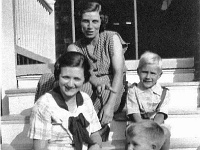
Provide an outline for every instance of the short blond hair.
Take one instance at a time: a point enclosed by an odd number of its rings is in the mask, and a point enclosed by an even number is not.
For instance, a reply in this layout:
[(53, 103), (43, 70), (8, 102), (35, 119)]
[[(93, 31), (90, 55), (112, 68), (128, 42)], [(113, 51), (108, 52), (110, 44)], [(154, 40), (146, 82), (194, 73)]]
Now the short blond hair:
[(160, 149), (164, 143), (165, 139), (164, 131), (160, 125), (159, 125), (155, 122), (151, 120), (143, 120), (143, 121), (135, 123), (130, 124), (126, 129), (126, 136), (130, 138), (132, 138), (137, 135), (142, 135), (146, 136), (146, 137), (151, 143), (156, 145), (158, 150), (159, 149)]
[(141, 55), (138, 66), (138, 69), (140, 69), (144, 66), (148, 64), (154, 64), (158, 66), (158, 68), (162, 70), (162, 61), (161, 57), (157, 54), (149, 51), (147, 51)]

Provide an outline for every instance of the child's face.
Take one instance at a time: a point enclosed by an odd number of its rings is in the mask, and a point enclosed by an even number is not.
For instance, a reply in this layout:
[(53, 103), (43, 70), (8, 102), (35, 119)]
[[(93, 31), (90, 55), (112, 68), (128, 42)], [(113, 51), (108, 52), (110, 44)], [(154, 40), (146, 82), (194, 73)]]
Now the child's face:
[(143, 67), (138, 70), (138, 74), (140, 79), (140, 83), (141, 82), (144, 89), (146, 89), (150, 88), (155, 85), (157, 81), (160, 77), (162, 73), (161, 69), (156, 65), (154, 64), (146, 64), (148, 65), (144, 65)]
[(138, 134), (131, 138), (127, 138), (127, 143), (126, 150), (154, 150), (155, 147), (154, 147), (146, 137), (140, 134)]

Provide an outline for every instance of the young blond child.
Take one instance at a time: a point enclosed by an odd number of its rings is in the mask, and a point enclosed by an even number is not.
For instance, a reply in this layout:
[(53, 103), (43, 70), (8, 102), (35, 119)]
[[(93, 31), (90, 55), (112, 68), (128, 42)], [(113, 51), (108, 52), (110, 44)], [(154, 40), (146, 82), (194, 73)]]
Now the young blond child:
[(165, 138), (164, 134), (164, 130), (156, 123), (153, 121), (149, 120), (145, 120), (137, 123), (133, 123), (128, 126), (126, 130), (126, 138), (127, 143), (126, 146), (126, 150), (160, 150), (160, 149), (164, 142)]
[(155, 122), (159, 125), (161, 126), (164, 131), (165, 139), (165, 141), (161, 148), (161, 150), (169, 150), (170, 144), (170, 132), (168, 128), (163, 124), (164, 120), (168, 118), (168, 106), (170, 98), (169, 92), (166, 88), (162, 88), (157, 82), (160, 77), (161, 77), (162, 73), (162, 60), (160, 56), (154, 53), (147, 51), (141, 56), (137, 70), (137, 73), (139, 77), (140, 81), (138, 84), (135, 83), (130, 86), (128, 90), (127, 99), (127, 115), (130, 121), (133, 122), (139, 122), (145, 119), (153, 120)]

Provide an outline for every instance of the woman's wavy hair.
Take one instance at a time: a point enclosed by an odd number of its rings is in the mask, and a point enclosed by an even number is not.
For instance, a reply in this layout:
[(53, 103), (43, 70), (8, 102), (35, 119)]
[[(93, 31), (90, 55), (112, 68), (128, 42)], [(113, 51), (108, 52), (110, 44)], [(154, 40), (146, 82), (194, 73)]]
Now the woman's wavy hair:
[(63, 54), (57, 59), (57, 60), (54, 66), (54, 72), (55, 80), (59, 80), (59, 76), (61, 72), (61, 68), (64, 67), (80, 67), (84, 69), (84, 72), (85, 82), (88, 82), (91, 75), (90, 72), (90, 65), (87, 58), (82, 54), (78, 52), (67, 52)]
[(80, 23), (82, 18), (82, 14), (86, 13), (87, 12), (99, 12), (101, 20), (100, 32), (104, 31), (106, 28), (106, 26), (108, 22), (108, 16), (104, 14), (103, 9), (103, 5), (101, 1), (102, 0), (81, 0), (78, 5), (78, 6), (75, 11), (75, 14), (76, 22), (78, 22), (78, 26), (80, 26)]

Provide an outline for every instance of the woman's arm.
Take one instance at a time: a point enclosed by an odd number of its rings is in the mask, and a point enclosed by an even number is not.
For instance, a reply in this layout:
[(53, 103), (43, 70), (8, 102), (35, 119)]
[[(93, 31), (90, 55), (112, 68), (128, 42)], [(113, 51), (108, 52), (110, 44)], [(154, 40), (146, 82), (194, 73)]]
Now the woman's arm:
[(91, 139), (95, 144), (90, 146), (88, 150), (100, 150), (102, 146), (102, 140), (100, 135), (98, 131), (93, 133), (92, 133), (90, 137)]
[(113, 38), (113, 44), (114, 42), (113, 49), (113, 54), (111, 58), (112, 65), (113, 71), (113, 76), (112, 85), (111, 85), (114, 92), (111, 91), (108, 101), (104, 107), (103, 108), (100, 115), (101, 124), (106, 124), (110, 122), (112, 120), (114, 112), (114, 108), (116, 100), (119, 95), (123, 82), (123, 77), (124, 59), (124, 55), (122, 45), (120, 40), (118, 36), (116, 35), (114, 35)]
[(34, 150), (46, 150), (47, 149), (46, 145), (47, 147), (47, 141), (45, 140), (41, 140), (35, 139), (34, 138), (33, 143)]

